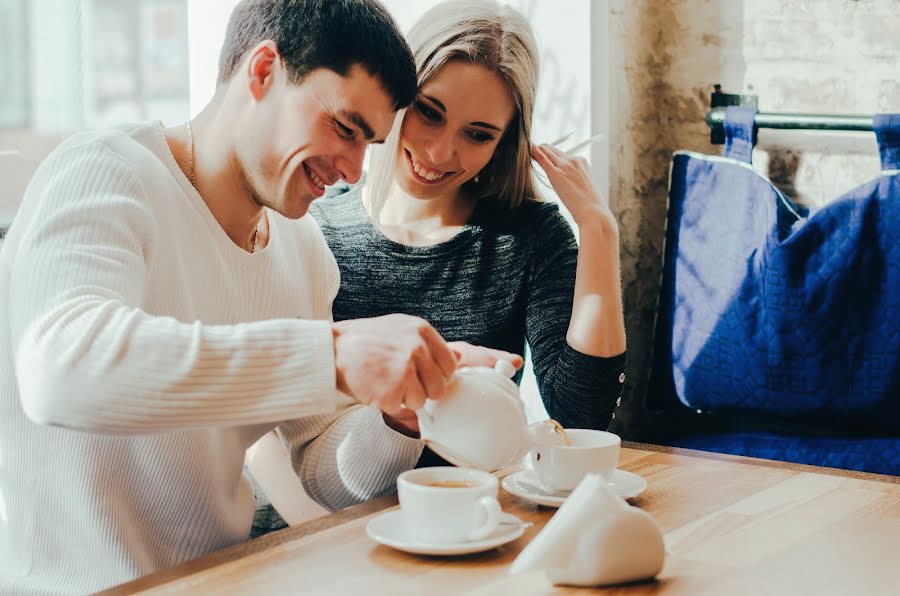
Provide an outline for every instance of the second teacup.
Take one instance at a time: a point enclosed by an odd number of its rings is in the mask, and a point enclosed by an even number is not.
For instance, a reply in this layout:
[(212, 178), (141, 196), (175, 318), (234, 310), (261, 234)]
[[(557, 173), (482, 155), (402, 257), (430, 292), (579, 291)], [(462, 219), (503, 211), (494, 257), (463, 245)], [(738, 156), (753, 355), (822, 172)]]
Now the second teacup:
[(608, 480), (617, 467), (621, 442), (620, 437), (610, 432), (586, 429), (566, 429), (569, 445), (538, 446), (530, 452), (532, 465), (541, 483), (547, 488), (554, 491), (572, 491), (588, 473), (598, 473)]
[(492, 533), (500, 523), (501, 509), (497, 498), (499, 481), (492, 474), (475, 469), (448, 467), (433, 467), (410, 470), (401, 474), (397, 481), (400, 507), (409, 529), (410, 534), (415, 540), (427, 543), (458, 543), (483, 539)]

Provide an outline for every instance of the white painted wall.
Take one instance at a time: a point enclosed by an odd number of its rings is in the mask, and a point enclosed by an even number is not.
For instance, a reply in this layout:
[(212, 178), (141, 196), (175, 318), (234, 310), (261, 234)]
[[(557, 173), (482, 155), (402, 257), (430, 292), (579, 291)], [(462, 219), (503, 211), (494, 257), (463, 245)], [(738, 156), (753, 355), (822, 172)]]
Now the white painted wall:
[(187, 0), (188, 20), (189, 67), (190, 87), (190, 115), (195, 117), (214, 95), (218, 64), (218, 56), (223, 42), (229, 15), (239, 0)]
[[(83, 1), (60, 2), (56, 0), (31, 0), (28, 5), (29, 48), (32, 64), (41, 66), (29, 70), (31, 114), (31, 129), (38, 133), (68, 131), (79, 127), (83, 121), (83, 45), (82, 29), (84, 10)], [(54, 18), (45, 18), (49, 13)]]

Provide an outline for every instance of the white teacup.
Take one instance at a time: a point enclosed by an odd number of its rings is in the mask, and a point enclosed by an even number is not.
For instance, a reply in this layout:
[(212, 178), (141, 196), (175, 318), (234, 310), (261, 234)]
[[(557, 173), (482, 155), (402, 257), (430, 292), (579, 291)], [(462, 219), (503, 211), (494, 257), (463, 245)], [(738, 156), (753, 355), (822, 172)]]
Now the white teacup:
[(586, 429), (565, 429), (570, 445), (537, 446), (531, 452), (532, 465), (542, 485), (553, 491), (572, 491), (588, 473), (600, 474), (608, 481), (617, 467), (621, 442), (620, 437), (610, 432)]
[(433, 544), (440, 543), (457, 543), (483, 539), (492, 533), (500, 523), (501, 509), (497, 498), (499, 481), (492, 474), (475, 469), (448, 467), (432, 467), (410, 470), (401, 474), (397, 479), (400, 507), (409, 529), (410, 535), (417, 541)]

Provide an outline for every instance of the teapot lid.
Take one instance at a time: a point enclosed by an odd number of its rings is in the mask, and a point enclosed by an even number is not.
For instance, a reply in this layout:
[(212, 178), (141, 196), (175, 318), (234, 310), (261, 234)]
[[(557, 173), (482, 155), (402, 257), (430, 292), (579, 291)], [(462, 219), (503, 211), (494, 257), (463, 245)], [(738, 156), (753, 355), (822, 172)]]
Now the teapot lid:
[(508, 378), (512, 378), (516, 374), (517, 370), (513, 364), (507, 360), (503, 359), (498, 359), (493, 368), (497, 372), (503, 375)]

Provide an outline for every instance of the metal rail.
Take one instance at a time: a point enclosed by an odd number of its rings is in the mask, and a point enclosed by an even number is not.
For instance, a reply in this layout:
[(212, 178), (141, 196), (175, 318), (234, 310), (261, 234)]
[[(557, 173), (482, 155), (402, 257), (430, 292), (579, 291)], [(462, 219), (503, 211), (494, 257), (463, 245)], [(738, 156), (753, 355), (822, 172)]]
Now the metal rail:
[[(851, 115), (831, 115), (776, 113), (756, 113), (755, 122), (758, 128), (810, 130), (843, 131), (873, 131), (873, 116)], [(710, 110), (706, 116), (705, 121), (710, 128), (719, 127), (724, 125), (725, 107), (718, 107)]]

